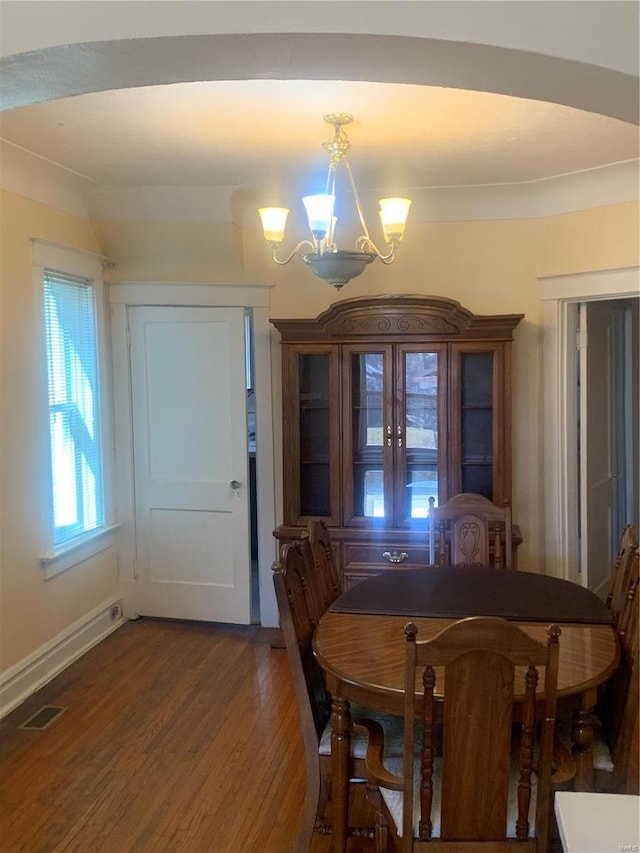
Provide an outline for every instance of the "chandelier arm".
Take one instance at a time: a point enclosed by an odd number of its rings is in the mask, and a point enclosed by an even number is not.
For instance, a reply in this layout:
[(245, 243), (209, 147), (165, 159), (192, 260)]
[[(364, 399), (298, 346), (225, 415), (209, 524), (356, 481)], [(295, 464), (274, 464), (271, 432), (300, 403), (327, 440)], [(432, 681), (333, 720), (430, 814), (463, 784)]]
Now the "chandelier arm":
[(335, 193), (335, 166), (332, 160), (331, 160), (328, 167), (327, 176), (325, 184), (325, 194), (331, 195)]
[[(367, 240), (370, 242), (370, 237), (362, 209), (357, 189), (349, 162), (345, 157), (343, 160), (348, 176), (360, 222), (362, 226)], [(379, 253), (376, 249), (376, 252), (379, 256)]]
[(395, 260), (395, 248), (392, 246), (388, 254), (383, 254), (369, 237), (363, 235), (356, 240), (356, 251), (370, 251), (385, 263), (390, 264)]
[[(336, 169), (333, 161), (331, 161), (328, 169), (325, 193), (335, 197), (336, 188)], [(334, 242), (335, 237), (334, 233), (335, 221), (335, 217), (332, 217), (332, 219), (327, 237), (327, 245), (331, 251), (335, 247)]]
[(287, 265), (293, 258), (303, 247), (307, 247), (314, 251), (316, 250), (314, 244), (306, 239), (297, 244), (286, 259), (282, 260), (278, 259), (277, 254), (276, 256), (278, 246), (273, 246), (273, 259), (276, 264), (281, 265)]

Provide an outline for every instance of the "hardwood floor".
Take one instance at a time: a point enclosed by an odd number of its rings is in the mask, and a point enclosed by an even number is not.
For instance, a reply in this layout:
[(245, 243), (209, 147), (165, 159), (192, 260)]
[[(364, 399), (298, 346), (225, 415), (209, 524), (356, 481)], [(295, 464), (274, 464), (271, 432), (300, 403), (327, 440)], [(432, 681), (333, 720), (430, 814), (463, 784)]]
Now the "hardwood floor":
[[(304, 756), (297, 725), (297, 711), (285, 649), (270, 648), (271, 631), (258, 628), (142, 619), (123, 626), (0, 722), (0, 850), (4, 853), (228, 853), (283, 853), (294, 852), (304, 797)], [(18, 728), (46, 703), (67, 708), (47, 729), (36, 731)], [(312, 853), (329, 853), (331, 837), (315, 836)], [(373, 851), (372, 841), (351, 839), (350, 853)], [(358, 819), (372, 820), (367, 807), (357, 803)]]

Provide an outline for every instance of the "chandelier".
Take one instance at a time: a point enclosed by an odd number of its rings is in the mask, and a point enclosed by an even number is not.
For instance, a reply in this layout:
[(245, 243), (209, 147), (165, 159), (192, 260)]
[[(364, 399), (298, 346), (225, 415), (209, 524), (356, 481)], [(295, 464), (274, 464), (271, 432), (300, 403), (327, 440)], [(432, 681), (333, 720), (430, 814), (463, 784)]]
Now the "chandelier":
[[(323, 120), (334, 127), (334, 137), (322, 145), (330, 157), (324, 194), (307, 196), (302, 199), (307, 214), (312, 240), (301, 240), (284, 260), (278, 258), (277, 251), (284, 239), (286, 220), (289, 212), (287, 208), (259, 208), (265, 238), (273, 251), (273, 260), (280, 265), (288, 264), (297, 253), (307, 250), (301, 257), (315, 275), (334, 285), (337, 290), (364, 271), (365, 267), (377, 258), (387, 265), (395, 261), (395, 252), (403, 237), (411, 200), (404, 198), (387, 198), (379, 200), (379, 212), (386, 248), (385, 252), (380, 251), (371, 238), (366, 224), (357, 190), (347, 155), (350, 145), (343, 127), (353, 121), (353, 116), (343, 113), (325, 115)], [(339, 250), (334, 242), (337, 220), (333, 213), (336, 196), (336, 172), (341, 165), (345, 169), (359, 219), (364, 233), (356, 239), (354, 251)]]

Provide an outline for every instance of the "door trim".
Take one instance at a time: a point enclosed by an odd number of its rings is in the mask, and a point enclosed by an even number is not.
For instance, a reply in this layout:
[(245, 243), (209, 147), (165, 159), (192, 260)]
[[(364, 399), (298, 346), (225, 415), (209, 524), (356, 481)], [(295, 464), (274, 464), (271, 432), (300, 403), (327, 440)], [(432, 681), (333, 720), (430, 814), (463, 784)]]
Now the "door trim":
[(542, 323), (543, 453), (543, 514), (545, 555), (544, 570), (547, 574), (581, 583), (577, 551), (579, 498), (577, 460), (575, 449), (575, 426), (577, 421), (576, 366), (575, 316), (578, 304), (586, 301), (640, 296), (639, 276), (640, 266), (624, 267), (564, 275), (539, 277), (542, 306), (541, 319)]
[(107, 287), (111, 313), (111, 332), (114, 392), (114, 439), (115, 499), (121, 528), (118, 533), (119, 547), (120, 591), (125, 616), (135, 616), (135, 515), (133, 461), (133, 438), (127, 326), (127, 310), (134, 306), (239, 307), (253, 309), (254, 377), (256, 403), (256, 444), (260, 618), (263, 627), (277, 627), (278, 613), (273, 586), (271, 565), (276, 558), (276, 543), (273, 537), (275, 525), (275, 481), (272, 400), (271, 337), (269, 318), (270, 285), (228, 285), (148, 281), (144, 282), (110, 282)]

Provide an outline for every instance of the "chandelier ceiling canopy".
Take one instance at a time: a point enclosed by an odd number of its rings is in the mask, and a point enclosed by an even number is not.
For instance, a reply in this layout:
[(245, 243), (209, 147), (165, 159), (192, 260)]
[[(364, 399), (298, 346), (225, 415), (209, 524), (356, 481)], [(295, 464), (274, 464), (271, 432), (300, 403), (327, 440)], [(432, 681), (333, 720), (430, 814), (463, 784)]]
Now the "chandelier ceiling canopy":
[[(277, 257), (277, 251), (284, 239), (286, 220), (289, 212), (288, 208), (259, 208), (265, 238), (273, 251), (273, 260), (280, 265), (288, 264), (296, 254), (303, 252), (302, 257), (314, 274), (334, 285), (338, 290), (349, 281), (363, 272), (367, 265), (377, 259), (388, 265), (395, 260), (395, 252), (403, 237), (411, 200), (404, 198), (387, 198), (379, 200), (379, 213), (386, 250), (380, 251), (371, 238), (364, 216), (347, 154), (351, 145), (343, 128), (353, 121), (353, 116), (343, 113), (325, 115), (323, 119), (335, 129), (333, 138), (322, 144), (329, 157), (329, 164), (324, 194), (306, 196), (302, 200), (305, 206), (312, 240), (301, 240), (284, 260)], [(336, 173), (340, 167), (344, 168), (360, 223), (364, 233), (356, 239), (353, 251), (338, 249), (335, 241), (337, 220), (334, 214), (336, 195)]]

